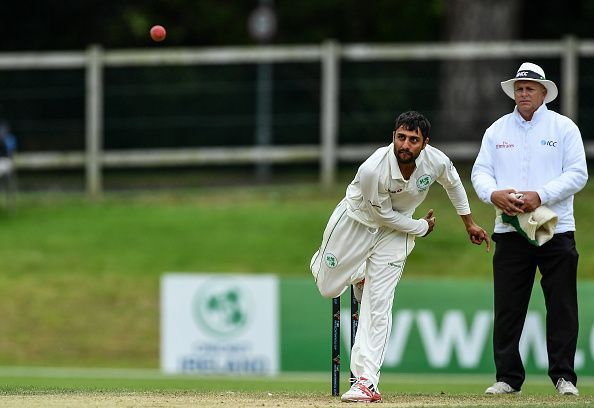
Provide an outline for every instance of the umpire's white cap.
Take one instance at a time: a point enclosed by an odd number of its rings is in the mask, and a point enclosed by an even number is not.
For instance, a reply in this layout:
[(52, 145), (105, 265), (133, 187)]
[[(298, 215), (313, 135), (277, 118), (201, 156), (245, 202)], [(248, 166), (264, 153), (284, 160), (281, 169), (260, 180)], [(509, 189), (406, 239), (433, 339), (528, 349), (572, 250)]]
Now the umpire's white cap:
[(517, 81), (534, 81), (540, 83), (548, 90), (544, 100), (545, 104), (554, 100), (558, 95), (558, 90), (556, 84), (552, 81), (546, 79), (545, 74), (542, 68), (535, 64), (527, 62), (523, 62), (517, 72), (515, 77), (506, 81), (500, 83), (503, 90), (510, 98), (514, 99), (514, 83)]

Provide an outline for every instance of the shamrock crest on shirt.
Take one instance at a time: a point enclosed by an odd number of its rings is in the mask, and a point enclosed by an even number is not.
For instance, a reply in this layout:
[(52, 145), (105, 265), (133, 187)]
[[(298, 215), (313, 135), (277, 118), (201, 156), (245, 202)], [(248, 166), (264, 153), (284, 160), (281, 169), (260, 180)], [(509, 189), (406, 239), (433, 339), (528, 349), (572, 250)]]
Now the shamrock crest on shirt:
[(417, 180), (416, 184), (419, 191), (423, 191), (427, 189), (431, 185), (433, 180), (431, 176), (427, 174), (426, 174), (417, 179)]

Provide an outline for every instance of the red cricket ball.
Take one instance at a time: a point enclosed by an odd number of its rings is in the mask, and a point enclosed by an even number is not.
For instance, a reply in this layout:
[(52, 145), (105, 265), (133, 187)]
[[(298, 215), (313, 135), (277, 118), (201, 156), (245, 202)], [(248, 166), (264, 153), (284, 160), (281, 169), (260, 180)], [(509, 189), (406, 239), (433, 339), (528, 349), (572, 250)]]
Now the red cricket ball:
[(166, 37), (166, 31), (164, 27), (160, 25), (154, 25), (150, 30), (150, 35), (153, 40), (157, 42), (163, 41)]

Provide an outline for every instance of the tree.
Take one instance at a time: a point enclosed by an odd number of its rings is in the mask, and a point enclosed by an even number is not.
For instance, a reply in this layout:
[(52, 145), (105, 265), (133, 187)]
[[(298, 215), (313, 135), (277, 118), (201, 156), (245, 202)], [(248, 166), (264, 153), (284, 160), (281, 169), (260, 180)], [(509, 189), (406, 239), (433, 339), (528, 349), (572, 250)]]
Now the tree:
[[(497, 117), (510, 110), (510, 101), (506, 99), (498, 84), (503, 78), (507, 78), (515, 69), (516, 62), (512, 60), (495, 61), (491, 60), (451, 60), (442, 62), (440, 94), (440, 115), (436, 129), (440, 139), (458, 140), (480, 140), (483, 131)], [(450, 42), (511, 40), (517, 37), (520, 1), (512, 0), (452, 0), (447, 2), (445, 39)]]

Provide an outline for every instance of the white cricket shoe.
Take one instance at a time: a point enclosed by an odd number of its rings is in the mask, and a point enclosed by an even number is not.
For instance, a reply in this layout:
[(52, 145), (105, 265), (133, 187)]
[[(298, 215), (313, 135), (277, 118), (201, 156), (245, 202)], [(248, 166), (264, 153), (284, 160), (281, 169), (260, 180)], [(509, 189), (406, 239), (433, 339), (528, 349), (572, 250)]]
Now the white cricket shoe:
[(486, 389), (485, 394), (520, 394), (521, 392), (522, 391), (518, 390), (515, 389), (505, 382), (500, 381), (495, 383), (491, 386)]
[(555, 386), (559, 393), (559, 394), (564, 395), (572, 395), (579, 396), (579, 392), (577, 388), (575, 387), (573, 383), (567, 381), (563, 378), (559, 378)]
[(368, 403), (377, 402), (383, 401), (379, 392), (371, 381), (363, 377), (359, 377), (355, 383), (351, 387), (348, 391), (341, 396), (341, 402), (364, 402)]
[(361, 302), (365, 280), (366, 279), (362, 279), (362, 280), (358, 282), (353, 284), (353, 294), (360, 305)]

